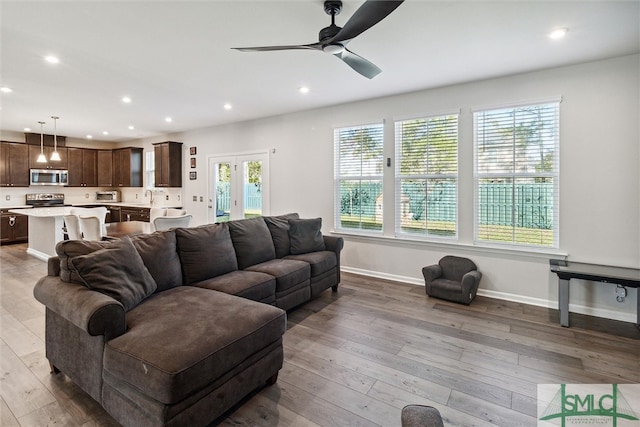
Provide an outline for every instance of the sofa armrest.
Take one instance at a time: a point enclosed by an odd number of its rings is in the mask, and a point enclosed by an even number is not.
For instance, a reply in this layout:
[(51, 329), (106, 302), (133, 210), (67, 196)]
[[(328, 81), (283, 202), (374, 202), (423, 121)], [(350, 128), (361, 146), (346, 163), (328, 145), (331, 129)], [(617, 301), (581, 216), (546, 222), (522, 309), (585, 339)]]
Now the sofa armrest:
[(326, 250), (334, 252), (339, 256), (340, 251), (343, 249), (344, 243), (344, 239), (341, 237), (323, 235)]
[(482, 275), (480, 271), (475, 270), (467, 273), (463, 276), (461, 283), (462, 288), (464, 293), (472, 293), (473, 297), (476, 294), (479, 284)]
[(59, 256), (55, 256), (53, 257), (48, 258), (47, 265), (47, 274), (50, 276), (59, 276), (61, 271), (60, 262)]
[(442, 270), (440, 266), (440, 265), (435, 264), (437, 265), (432, 265), (424, 267), (423, 267), (422, 271), (425, 281), (427, 285), (429, 284), (434, 280), (442, 276)]
[(123, 334), (127, 330), (124, 306), (114, 299), (102, 293), (92, 290), (81, 284), (62, 281), (59, 277), (45, 276), (36, 283), (34, 290), (34, 297), (48, 308), (92, 336), (104, 335), (108, 340)]

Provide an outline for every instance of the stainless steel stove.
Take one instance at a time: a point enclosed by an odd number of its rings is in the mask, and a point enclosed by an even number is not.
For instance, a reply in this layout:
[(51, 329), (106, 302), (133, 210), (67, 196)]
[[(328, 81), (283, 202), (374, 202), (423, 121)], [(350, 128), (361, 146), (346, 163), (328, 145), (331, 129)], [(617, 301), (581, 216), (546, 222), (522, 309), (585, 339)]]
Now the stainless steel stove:
[(65, 198), (63, 193), (35, 193), (31, 194), (26, 194), (26, 205), (36, 207), (48, 207), (69, 206), (64, 203), (64, 198)]

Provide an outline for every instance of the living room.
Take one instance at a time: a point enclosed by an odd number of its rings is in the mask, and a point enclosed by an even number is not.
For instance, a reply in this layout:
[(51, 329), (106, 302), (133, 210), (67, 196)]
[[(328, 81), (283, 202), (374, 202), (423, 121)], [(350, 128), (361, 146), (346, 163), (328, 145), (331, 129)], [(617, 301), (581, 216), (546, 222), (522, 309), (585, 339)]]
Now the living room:
[[(197, 180), (183, 180), (184, 208), (191, 213), (196, 224), (209, 223), (208, 196), (208, 158), (222, 155), (258, 153), (268, 155), (271, 215), (298, 211), (302, 217), (323, 217), (323, 233), (340, 236), (346, 239), (341, 261), (343, 272), (423, 287), (422, 267), (437, 262), (445, 253), (472, 258), (483, 273), (479, 296), (545, 308), (557, 308), (558, 291), (557, 277), (549, 271), (549, 258), (565, 258), (592, 263), (638, 268), (640, 264), (640, 137), (640, 60), (637, 38), (634, 52), (617, 53), (579, 63), (495, 76), (469, 81), (310, 109), (302, 107), (297, 111), (277, 115), (146, 137), (125, 142), (149, 150), (154, 142), (170, 140), (183, 142), (185, 149), (196, 146), (195, 162), (193, 170), (185, 164), (185, 171), (197, 172)], [(394, 122), (410, 118), (453, 113), (459, 114), (457, 235), (455, 239), (408, 239), (397, 236), (394, 203), (384, 204), (382, 231), (378, 233), (359, 233), (335, 227), (334, 129), (384, 122), (384, 158), (391, 157), (391, 167), (384, 167), (383, 182), (385, 200), (394, 200), (395, 156)], [(480, 109), (536, 103), (550, 100), (560, 101), (560, 131), (558, 245), (554, 247), (506, 247), (502, 245), (483, 245), (474, 238), (474, 149), (473, 113)], [(636, 320), (636, 289), (630, 288), (623, 302), (616, 301), (615, 287), (593, 283), (584, 283), (571, 289), (572, 312), (630, 323)], [(3, 139), (19, 133), (3, 131)], [(393, 286), (386, 284), (385, 290), (393, 295)]]

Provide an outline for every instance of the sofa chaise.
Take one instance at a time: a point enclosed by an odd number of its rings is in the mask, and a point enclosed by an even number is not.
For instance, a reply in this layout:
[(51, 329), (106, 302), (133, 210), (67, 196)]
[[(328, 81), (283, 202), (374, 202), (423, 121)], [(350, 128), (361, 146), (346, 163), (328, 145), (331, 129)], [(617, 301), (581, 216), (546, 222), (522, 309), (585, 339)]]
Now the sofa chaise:
[(321, 235), (321, 219), (300, 219), (296, 213), (280, 216), (254, 218), (189, 228), (180, 228), (108, 242), (70, 241), (60, 242), (56, 249), (58, 256), (48, 259), (48, 275), (36, 282), (34, 296), (46, 306), (46, 356), (55, 372), (62, 372), (99, 403), (123, 426), (207, 426), (257, 388), (275, 382), (283, 361), (282, 337), (286, 329), (286, 311), (316, 296), (331, 287), (335, 292), (340, 281), (340, 252), (343, 246), (342, 238)]

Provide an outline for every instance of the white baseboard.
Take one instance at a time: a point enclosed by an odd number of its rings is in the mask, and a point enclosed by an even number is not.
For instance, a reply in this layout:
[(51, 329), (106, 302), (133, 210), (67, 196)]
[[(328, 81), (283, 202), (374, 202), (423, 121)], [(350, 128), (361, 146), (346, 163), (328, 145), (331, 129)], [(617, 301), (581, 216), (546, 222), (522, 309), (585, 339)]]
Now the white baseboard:
[(27, 248), (26, 253), (35, 257), (43, 261), (47, 262), (50, 257), (51, 256), (47, 254), (31, 248)]
[[(479, 289), (477, 295), (486, 297), (496, 299), (554, 309), (558, 309), (558, 304), (557, 300), (549, 300), (490, 290)], [(637, 323), (637, 317), (632, 313), (621, 312), (613, 310), (592, 307), (574, 304), (569, 305), (570, 312), (597, 317), (626, 322)], [(341, 271), (366, 276), (405, 283), (424, 286), (424, 280), (409, 277), (368, 270), (341, 266)]]

